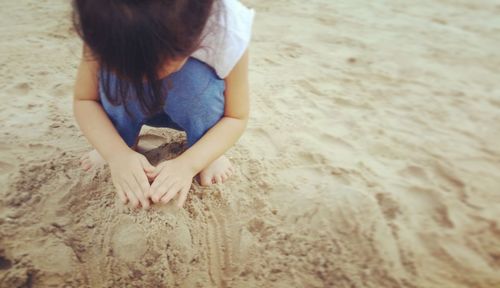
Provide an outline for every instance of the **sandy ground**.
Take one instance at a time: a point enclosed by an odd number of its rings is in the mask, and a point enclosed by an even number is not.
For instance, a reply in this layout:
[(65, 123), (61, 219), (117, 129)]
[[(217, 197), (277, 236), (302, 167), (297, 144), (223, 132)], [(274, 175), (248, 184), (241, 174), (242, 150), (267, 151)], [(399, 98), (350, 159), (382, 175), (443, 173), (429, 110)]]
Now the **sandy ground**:
[[(78, 157), (90, 148), (71, 118), (72, 87), (81, 44), (70, 28), (68, 1), (0, 0), (0, 133), (0, 287), (184, 287), (500, 287), (500, 17), (500, 2), (455, 0), (417, 1), (248, 0), (244, 2), (257, 11), (252, 48), (252, 116), (247, 133), (227, 154), (238, 167), (238, 173), (226, 184), (208, 189), (194, 185), (184, 211), (171, 206), (157, 207), (148, 212), (128, 210), (117, 201), (107, 170), (85, 174), (78, 167)], [(144, 129), (141, 143), (153, 163), (163, 157), (173, 157), (183, 149), (184, 134), (168, 130)]]

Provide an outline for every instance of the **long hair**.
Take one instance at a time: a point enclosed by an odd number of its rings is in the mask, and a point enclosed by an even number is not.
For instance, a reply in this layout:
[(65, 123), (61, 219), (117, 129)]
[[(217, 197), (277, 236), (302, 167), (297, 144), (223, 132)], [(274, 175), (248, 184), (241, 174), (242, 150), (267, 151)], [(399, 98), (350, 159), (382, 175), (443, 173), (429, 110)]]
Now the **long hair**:
[[(72, 18), (75, 29), (91, 52), (87, 56), (97, 60), (101, 67), (100, 80), (105, 96), (114, 105), (125, 104), (131, 94), (135, 95), (140, 104), (142, 111), (148, 115), (158, 113), (165, 102), (165, 91), (158, 74), (159, 70), (173, 60), (181, 59), (189, 56), (198, 48), (201, 41), (202, 31), (206, 24), (215, 0), (73, 0), (73, 9)], [(117, 81), (111, 82), (110, 73), (115, 73)], [(112, 89), (117, 93), (110, 93)]]

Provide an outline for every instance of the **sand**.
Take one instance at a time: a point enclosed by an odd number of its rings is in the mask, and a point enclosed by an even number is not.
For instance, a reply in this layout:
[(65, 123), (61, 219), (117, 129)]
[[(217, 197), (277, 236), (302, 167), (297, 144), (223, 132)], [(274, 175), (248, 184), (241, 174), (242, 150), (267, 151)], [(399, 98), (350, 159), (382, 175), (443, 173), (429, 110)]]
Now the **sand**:
[[(119, 203), (112, 186), (108, 169), (85, 173), (79, 169), (78, 158), (91, 148), (72, 120), (72, 87), (82, 45), (70, 26), (68, 1), (1, 0), (0, 33), (0, 272), (0, 287), (211, 287), (500, 287), (500, 48), (500, 1), (417, 1), (248, 0), (243, 2), (257, 10), (251, 53), (252, 114), (248, 129), (237, 145), (227, 153), (239, 170), (227, 184), (206, 188), (194, 184), (184, 210), (171, 205), (154, 207), (151, 211), (132, 211)], [(142, 132), (141, 145), (152, 162), (181, 153), (185, 139), (183, 133), (146, 127)]]

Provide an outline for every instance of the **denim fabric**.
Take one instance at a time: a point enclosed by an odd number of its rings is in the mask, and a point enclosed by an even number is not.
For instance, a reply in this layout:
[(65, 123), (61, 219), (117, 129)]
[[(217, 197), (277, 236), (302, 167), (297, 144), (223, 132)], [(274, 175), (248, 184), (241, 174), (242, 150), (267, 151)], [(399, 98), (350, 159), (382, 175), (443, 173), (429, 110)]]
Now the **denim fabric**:
[[(124, 105), (113, 106), (105, 96), (101, 82), (99, 86), (99, 94), (102, 106), (117, 130), (129, 147), (135, 144), (141, 128), (144, 125), (156, 127), (167, 127), (186, 132), (188, 145), (191, 146), (195, 143), (212, 127), (223, 117), (224, 109), (224, 81), (217, 76), (212, 68), (206, 64), (190, 57), (180, 70), (163, 79), (163, 85), (167, 85), (167, 97), (162, 112), (147, 118), (142, 112), (139, 103), (136, 99), (129, 100), (126, 104), (133, 117), (129, 116), (126, 112)], [(114, 88), (115, 75), (110, 74), (110, 90)], [(113, 90), (109, 93), (117, 93)]]

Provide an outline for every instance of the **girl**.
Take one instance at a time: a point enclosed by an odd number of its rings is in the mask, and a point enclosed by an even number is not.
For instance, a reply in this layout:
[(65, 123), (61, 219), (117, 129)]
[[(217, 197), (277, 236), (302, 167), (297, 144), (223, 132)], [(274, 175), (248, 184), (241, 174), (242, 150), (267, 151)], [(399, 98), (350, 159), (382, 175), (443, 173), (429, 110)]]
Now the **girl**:
[[(77, 74), (74, 95), (74, 114), (81, 131), (95, 149), (81, 158), (82, 166), (85, 170), (106, 161), (110, 167), (113, 183), (121, 200), (147, 209), (150, 205), (149, 201), (167, 203), (178, 194), (178, 206), (182, 207), (186, 199), (194, 176), (198, 174), (201, 186), (224, 182), (234, 172), (231, 163), (223, 154), (237, 141), (246, 127), (249, 111), (248, 80), (248, 48), (254, 12), (235, 0), (73, 0), (73, 21), (77, 32), (84, 42), (83, 55)], [(185, 131), (187, 136), (188, 149), (176, 158), (152, 166), (144, 156), (134, 151), (141, 125), (172, 128)]]

